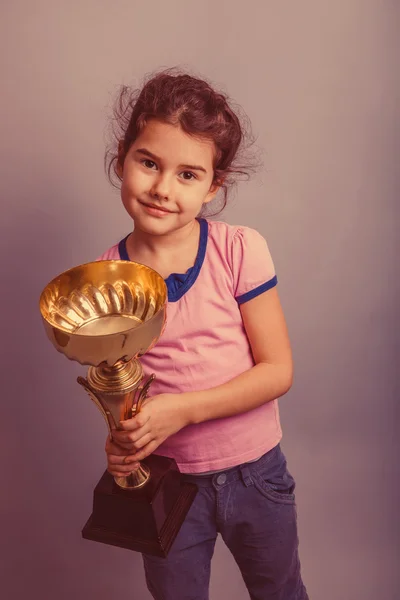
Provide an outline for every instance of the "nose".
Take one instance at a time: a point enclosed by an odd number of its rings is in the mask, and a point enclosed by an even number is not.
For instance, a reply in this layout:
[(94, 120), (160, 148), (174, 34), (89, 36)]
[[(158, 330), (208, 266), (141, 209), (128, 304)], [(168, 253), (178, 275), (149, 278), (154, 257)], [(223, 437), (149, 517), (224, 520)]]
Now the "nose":
[(171, 191), (171, 181), (170, 177), (166, 174), (162, 174), (160, 173), (154, 181), (151, 190), (151, 195), (156, 198), (167, 200), (169, 199)]

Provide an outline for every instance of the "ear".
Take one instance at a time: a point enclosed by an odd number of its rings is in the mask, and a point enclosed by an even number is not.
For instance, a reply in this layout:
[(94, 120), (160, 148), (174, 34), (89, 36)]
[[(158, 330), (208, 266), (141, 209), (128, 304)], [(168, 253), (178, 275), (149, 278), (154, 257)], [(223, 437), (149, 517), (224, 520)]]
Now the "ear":
[(224, 183), (225, 182), (221, 179), (213, 182), (207, 195), (205, 201), (204, 199), (203, 203), (206, 204), (210, 202), (214, 199), (218, 192), (220, 190)]

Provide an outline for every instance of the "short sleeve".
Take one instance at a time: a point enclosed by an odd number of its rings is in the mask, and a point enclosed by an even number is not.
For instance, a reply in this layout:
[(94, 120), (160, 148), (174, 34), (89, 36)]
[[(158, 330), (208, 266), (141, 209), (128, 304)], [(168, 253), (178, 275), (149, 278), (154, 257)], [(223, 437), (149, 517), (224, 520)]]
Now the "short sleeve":
[(266, 240), (256, 230), (245, 227), (240, 227), (235, 231), (232, 242), (232, 270), (234, 278), (234, 293), (238, 304), (242, 304), (252, 299), (277, 285), (277, 278), (272, 258)]

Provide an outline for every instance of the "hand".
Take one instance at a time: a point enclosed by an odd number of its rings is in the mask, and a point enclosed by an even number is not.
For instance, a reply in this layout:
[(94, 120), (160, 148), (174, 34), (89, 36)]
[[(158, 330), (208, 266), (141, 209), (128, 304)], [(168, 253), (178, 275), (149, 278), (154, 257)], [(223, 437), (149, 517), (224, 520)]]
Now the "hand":
[[(121, 430), (114, 430), (112, 434), (114, 443), (120, 447), (121, 451), (125, 451), (125, 465), (129, 461), (133, 463), (142, 460), (151, 454), (169, 437), (184, 427), (189, 423), (187, 415), (187, 396), (183, 394), (161, 394), (145, 400), (139, 414), (120, 423)], [(122, 460), (119, 456), (119, 465)]]
[(112, 440), (110, 434), (107, 439), (105, 449), (107, 456), (107, 469), (110, 474), (114, 476), (127, 476), (139, 467), (139, 463), (136, 461), (131, 459), (129, 451), (119, 446)]

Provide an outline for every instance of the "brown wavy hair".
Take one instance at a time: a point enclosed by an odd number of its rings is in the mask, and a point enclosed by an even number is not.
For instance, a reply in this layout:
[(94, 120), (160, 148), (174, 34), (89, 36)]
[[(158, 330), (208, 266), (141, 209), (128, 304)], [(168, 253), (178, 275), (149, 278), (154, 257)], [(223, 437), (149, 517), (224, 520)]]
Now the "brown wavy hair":
[(222, 192), (222, 206), (208, 216), (219, 214), (226, 206), (229, 188), (240, 179), (247, 179), (259, 164), (254, 155), (250, 158), (249, 149), (255, 144), (248, 119), (239, 107), (233, 108), (232, 103), (225, 94), (215, 91), (209, 83), (175, 68), (161, 71), (148, 77), (142, 88), (138, 90), (127, 86), (121, 86), (114, 108), (111, 132), (111, 141), (105, 154), (105, 166), (110, 182), (118, 188), (121, 181), (117, 166), (123, 164), (127, 153), (149, 119), (155, 118), (171, 124), (180, 126), (183, 131), (193, 136), (213, 140), (215, 147), (213, 184), (219, 186)]

